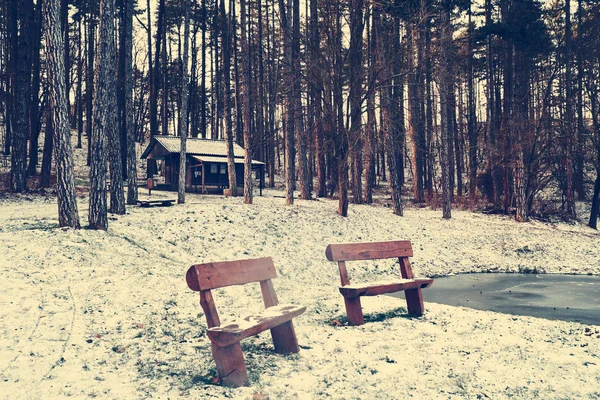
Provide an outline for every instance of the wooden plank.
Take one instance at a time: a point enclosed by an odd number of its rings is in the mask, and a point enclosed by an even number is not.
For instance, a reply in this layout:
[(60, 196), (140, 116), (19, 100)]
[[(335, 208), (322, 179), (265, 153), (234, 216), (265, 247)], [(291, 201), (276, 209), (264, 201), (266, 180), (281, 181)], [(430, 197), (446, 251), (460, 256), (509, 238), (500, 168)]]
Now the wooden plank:
[(345, 263), (344, 261), (339, 261), (338, 264), (338, 268), (340, 276), (341, 284), (342, 286), (346, 286), (350, 284), (350, 281)]
[(406, 257), (400, 257), (399, 260), (400, 270), (402, 278), (406, 279), (410, 279), (414, 278), (414, 275), (411, 268), (409, 259)]
[(206, 290), (228, 286), (246, 284), (246, 283), (262, 281), (278, 277), (271, 257), (253, 259), (218, 262), (194, 265), (187, 271), (186, 280), (189, 288), (195, 291)]
[(276, 294), (271, 280), (260, 281), (260, 285), (262, 294), (265, 308), (273, 307), (278, 305), (278, 299)]
[(263, 313), (248, 316), (238, 321), (222, 326), (207, 329), (207, 334), (211, 341), (220, 347), (224, 347), (240, 341), (250, 336), (254, 336), (268, 329), (274, 328), (286, 322), (303, 313), (307, 307), (297, 305), (285, 304), (266, 309)]
[(350, 298), (364, 296), (372, 296), (389, 293), (392, 293), (400, 291), (406, 291), (410, 289), (416, 289), (427, 288), (433, 283), (433, 279), (421, 278), (415, 279), (403, 279), (396, 282), (392, 281), (380, 282), (375, 282), (367, 284), (358, 284), (341, 287), (339, 289), (340, 293), (345, 297)]
[(209, 328), (215, 327), (220, 325), (220, 321), (214, 300), (213, 299), (212, 294), (210, 290), (200, 291), (200, 300), (201, 306), (205, 314), (207, 320), (207, 324)]
[(326, 247), (326, 256), (329, 261), (344, 261), (365, 260), (389, 258), (404, 257), (412, 257), (413, 253), (410, 241), (392, 241), (388, 242), (357, 243), (345, 244), (331, 244)]
[(213, 343), (212, 344), (212, 353), (217, 367), (217, 371), (222, 384), (229, 387), (249, 386), (249, 381), (243, 355), (240, 344), (239, 342), (226, 347), (220, 347)]

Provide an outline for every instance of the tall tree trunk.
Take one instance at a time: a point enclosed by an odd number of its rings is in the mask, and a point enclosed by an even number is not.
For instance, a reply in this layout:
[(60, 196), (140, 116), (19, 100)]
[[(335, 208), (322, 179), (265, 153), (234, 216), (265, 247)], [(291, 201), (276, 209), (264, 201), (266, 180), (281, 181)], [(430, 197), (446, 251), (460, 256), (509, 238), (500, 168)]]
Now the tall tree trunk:
[(86, 80), (86, 133), (88, 140), (87, 159), (86, 163), (89, 167), (91, 164), (92, 143), (93, 119), (94, 121), (93, 112), (94, 86), (94, 80), (95, 40), (95, 30), (96, 23), (93, 17), (90, 14), (87, 19), (87, 27), (88, 31), (87, 38), (88, 42), (87, 55)]
[[(375, 130), (376, 119), (375, 114), (376, 75), (376, 63), (377, 33), (375, 30), (375, 24), (371, 24), (371, 30), (367, 25), (368, 41), (368, 73), (367, 109), (367, 125), (366, 127), (364, 157), (365, 161), (364, 165), (365, 177), (365, 181), (363, 197), (364, 203), (369, 204), (373, 203), (373, 190), (375, 183), (375, 153), (376, 149)], [(372, 14), (370, 18), (374, 18), (375, 7), (372, 6)], [(370, 22), (368, 18), (367, 24)]]
[(301, 56), (300, 51), (300, 0), (293, 0), (292, 47), (293, 70), (297, 72), (293, 77), (293, 100), (296, 118), (295, 125), (296, 147), (297, 145), (296, 153), (298, 170), (299, 192), (299, 198), (307, 200), (311, 199), (307, 154), (307, 142), (306, 133), (304, 129), (302, 105), (302, 99), (300, 73), (301, 70), (300, 61)]
[[(152, 30), (151, 7), (151, 0), (147, 0), (147, 25), (148, 61), (149, 73), (148, 71), (149, 87), (149, 92), (150, 112), (149, 116), (150, 124), (150, 138), (152, 138), (158, 134), (158, 107), (157, 103), (158, 69), (158, 64), (159, 60), (158, 56), (159, 52), (159, 44), (156, 45), (155, 59), (154, 64), (152, 58)], [(155, 162), (147, 161), (153, 163), (153, 166), (148, 165), (148, 177), (151, 177), (155, 169)], [(159, 30), (159, 34), (157, 36), (157, 42), (160, 42), (160, 28), (162, 26), (161, 15), (159, 10), (159, 20), (157, 25)]]
[(47, 63), (49, 86), (49, 104), (53, 114), (55, 159), (57, 164), (57, 189), (59, 226), (64, 227), (80, 228), (74, 180), (74, 170), (70, 134), (69, 114), (67, 107), (67, 94), (65, 81), (64, 46), (62, 33), (60, 27), (60, 0), (44, 0), (44, 13)]
[(326, 168), (324, 139), (323, 128), (323, 108), (322, 103), (323, 84), (321, 76), (322, 72), (320, 66), (321, 51), (319, 23), (319, 0), (310, 0), (310, 80), (311, 100), (314, 111), (314, 123), (312, 127), (315, 144), (317, 175), (317, 197), (326, 197)]
[(577, 0), (578, 4), (577, 19), (577, 42), (575, 46), (576, 51), (577, 73), (577, 145), (575, 158), (574, 185), (574, 189), (577, 194), (577, 199), (581, 201), (585, 200), (584, 173), (584, 169), (585, 159), (584, 155), (585, 141), (586, 134), (585, 133), (583, 103), (583, 77), (584, 73), (582, 39), (583, 19), (583, 8), (582, 4), (583, 0)]
[(83, 124), (83, 93), (82, 89), (83, 83), (83, 65), (84, 61), (83, 52), (83, 42), (82, 17), (80, 17), (78, 21), (78, 26), (77, 30), (78, 34), (78, 40), (77, 44), (78, 48), (77, 65), (77, 90), (76, 94), (77, 114), (77, 141), (76, 148), (82, 148)]
[(443, 218), (447, 219), (451, 219), (451, 203), (452, 193), (450, 187), (450, 132), (452, 128), (449, 124), (449, 118), (450, 108), (449, 101), (451, 86), (451, 72), (449, 56), (448, 52), (452, 43), (452, 32), (450, 18), (450, 0), (443, 0), (440, 12), (440, 53), (439, 57), (440, 61), (439, 81), (440, 89), (441, 127), (441, 159), (442, 181), (443, 213)]
[(349, 84), (350, 120), (350, 129), (348, 134), (353, 156), (353, 178), (354, 182), (353, 191), (353, 202), (358, 204), (362, 203), (362, 119), (363, 75), (362, 71), (363, 65), (363, 51), (362, 53), (363, 42), (362, 38), (364, 29), (363, 6), (363, 0), (352, 0), (350, 7), (350, 44), (348, 56), (349, 70)]
[[(159, 34), (162, 36), (160, 41), (157, 40), (157, 44), (162, 46), (158, 51), (161, 61), (160, 68), (156, 68), (157, 72), (159, 69), (161, 72), (160, 76), (162, 79), (161, 106), (161, 135), (168, 135), (168, 92), (169, 94), (168, 83), (167, 48), (167, 38), (166, 5), (166, 0), (160, 0), (159, 19), (163, 25), (159, 29)], [(161, 20), (160, 15), (163, 15)]]
[(468, 39), (467, 44), (468, 48), (467, 63), (468, 74), (467, 81), (467, 107), (468, 111), (467, 116), (467, 124), (469, 144), (469, 194), (472, 200), (476, 199), (477, 181), (477, 170), (478, 162), (477, 158), (478, 142), (478, 136), (474, 87), (473, 45), (473, 33), (472, 10), (472, 5), (469, 1), (468, 16)]
[(40, 51), (42, 35), (42, 6), (40, 1), (36, 6), (34, 24), (34, 28), (32, 34), (32, 52), (33, 58), (31, 94), (30, 117), (30, 135), (29, 162), (27, 176), (33, 176), (37, 173), (38, 160), (38, 154), (40, 127), (41, 118), (40, 113), (39, 97), (40, 85), (40, 62), (41, 56)]
[[(415, 24), (408, 24), (407, 29), (410, 45), (407, 57), (408, 63), (407, 67), (411, 71), (408, 86), (408, 93), (409, 131), (411, 139), (412, 149), (411, 153), (412, 159), (413, 189), (413, 197), (415, 202), (420, 203), (424, 202), (424, 195), (423, 158), (425, 137), (424, 128), (424, 120), (421, 112), (423, 104), (422, 89), (423, 78), (422, 73), (423, 48), (422, 44), (424, 34), (423, 29)], [(422, 15), (419, 15), (420, 22)], [(415, 57), (417, 57), (417, 61), (415, 63)]]
[(594, 191), (592, 200), (590, 216), (588, 224), (592, 229), (597, 229), (598, 219), (600, 211), (600, 126), (599, 109), (597, 93), (597, 88), (589, 95), (591, 110), (590, 110), (593, 126), (595, 132), (596, 146), (597, 146), (596, 153), (597, 158), (596, 163), (596, 174), (597, 174), (594, 187)]
[(247, 24), (249, 24), (249, 19), (246, 6), (246, 0), (241, 0), (240, 4), (241, 12), (241, 34), (242, 56), (242, 83), (244, 134), (244, 204), (252, 204), (253, 200), (252, 175), (252, 168), (251, 159), (252, 155), (251, 142), (251, 94), (250, 90), (251, 70), (251, 61), (249, 44), (250, 38), (247, 28)]
[(382, 157), (382, 165), (386, 154), (389, 171), (389, 183), (391, 191), (393, 213), (399, 216), (403, 216), (403, 206), (401, 197), (402, 187), (402, 146), (404, 139), (403, 121), (399, 121), (397, 108), (400, 106), (394, 102), (393, 71), (393, 57), (397, 56), (394, 52), (395, 45), (399, 40), (399, 33), (398, 19), (396, 18), (391, 28), (389, 22), (383, 26), (379, 16), (379, 7), (374, 11), (373, 22), (375, 30), (380, 33), (379, 50), (380, 64), (384, 69), (381, 74), (380, 83), (381, 88), (380, 101), (380, 106), (382, 113), (380, 120), (383, 138), (384, 151)]
[(124, 81), (125, 91), (124, 99), (125, 103), (123, 121), (125, 130), (126, 154), (125, 160), (126, 164), (127, 194), (127, 204), (131, 205), (135, 205), (138, 198), (137, 177), (136, 133), (134, 127), (133, 83), (133, 58), (132, 54), (133, 48), (133, 20), (134, 4), (133, 0), (125, 0), (124, 26), (124, 43), (125, 49), (122, 54), (125, 58), (124, 63), (124, 73), (125, 77)]
[[(106, 230), (108, 226), (106, 188), (107, 166), (107, 152), (106, 145), (107, 137), (117, 130), (116, 119), (115, 89), (114, 30), (114, 0), (100, 0), (100, 16), (98, 46), (96, 54), (95, 89), (92, 133), (91, 142), (92, 149), (90, 171), (90, 195), (88, 221), (91, 229), (101, 229)], [(112, 185), (118, 184), (113, 181)]]
[(27, 141), (29, 137), (29, 116), (28, 112), (30, 104), (31, 92), (31, 31), (33, 15), (33, 4), (32, 0), (20, 0), (18, 13), (19, 23), (19, 28), (18, 43), (16, 52), (15, 89), (15, 106), (14, 110), (15, 120), (12, 143), (13, 147), (11, 162), (11, 177), (10, 175), (11, 188), (13, 192), (21, 193), (27, 191)]
[(566, 87), (565, 134), (566, 138), (565, 159), (565, 194), (564, 192), (566, 212), (573, 220), (576, 216), (574, 189), (573, 146), (575, 134), (573, 127), (574, 118), (573, 111), (573, 104), (575, 100), (573, 95), (572, 76), (572, 51), (571, 44), (572, 40), (571, 17), (571, 13), (570, 0), (565, 0), (565, 83)]
[(286, 120), (284, 136), (285, 140), (285, 144), (286, 192), (286, 204), (291, 206), (294, 202), (295, 170), (294, 161), (294, 134), (295, 110), (293, 97), (290, 90), (293, 84), (293, 78), (291, 68), (293, 62), (292, 53), (292, 31), (289, 20), (290, 14), (286, 8), (284, 0), (279, 0), (279, 8), (282, 32), (284, 39), (285, 68), (284, 77), (286, 83), (287, 95), (285, 100), (286, 104)]
[(225, 120), (226, 124), (225, 135), (225, 139), (227, 143), (227, 158), (228, 170), (229, 190), (231, 196), (237, 196), (237, 179), (234, 154), (234, 138), (232, 114), (233, 105), (231, 95), (231, 69), (232, 37), (235, 33), (233, 30), (233, 23), (232, 16), (235, 5), (235, 0), (230, 0), (229, 7), (230, 12), (228, 17), (225, 14), (225, 0), (221, 1), (221, 11), (225, 21), (223, 35), (223, 65), (225, 92)]
[(206, 25), (207, 13), (207, 9), (205, 1), (202, 5), (202, 42), (201, 49), (202, 53), (201, 70), (201, 136), (204, 140), (207, 136), (207, 110), (206, 106), (207, 102), (206, 89), (206, 70), (207, 72), (206, 57), (207, 43), (206, 39), (207, 23)]
[(180, 150), (180, 160), (178, 187), (178, 204), (185, 204), (185, 192), (187, 165), (187, 159), (186, 144), (188, 133), (188, 90), (189, 86), (188, 77), (188, 58), (189, 36), (190, 0), (184, 0), (184, 26), (183, 53), (181, 56), (181, 106), (179, 118)]

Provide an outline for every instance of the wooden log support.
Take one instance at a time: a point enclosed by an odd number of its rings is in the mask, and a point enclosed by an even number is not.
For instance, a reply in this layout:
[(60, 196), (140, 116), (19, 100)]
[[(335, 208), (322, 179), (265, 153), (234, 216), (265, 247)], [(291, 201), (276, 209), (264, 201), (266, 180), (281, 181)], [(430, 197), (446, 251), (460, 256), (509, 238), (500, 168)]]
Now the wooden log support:
[[(337, 261), (341, 283), (340, 292), (344, 297), (345, 306), (349, 325), (363, 325), (364, 319), (360, 300), (360, 296), (371, 296), (401, 291), (405, 291), (408, 313), (412, 316), (418, 317), (424, 314), (424, 305), (421, 290), (432, 285), (433, 279), (415, 278), (408, 258), (413, 256), (411, 241), (393, 241), (388, 242), (341, 244), (329, 244), (326, 249), (326, 258), (331, 261)], [(384, 259), (386, 258), (398, 258), (402, 279), (364, 284), (351, 284), (346, 266), (346, 261)]]
[(225, 347), (220, 347), (213, 343), (212, 344), (212, 352), (217, 368), (218, 375), (222, 384), (231, 387), (247, 386), (249, 382), (247, 371), (240, 343), (237, 342)]
[[(422, 294), (422, 290), (419, 286), (419, 288), (409, 289), (405, 290), (405, 296), (407, 304), (407, 308), (408, 312), (411, 316), (418, 317), (422, 316), (424, 312), (424, 306)], [(404, 257), (400, 257), (399, 261), (402, 277), (405, 279), (413, 279), (414, 277), (408, 258)]]
[(300, 349), (298, 344), (297, 339), (293, 325), (291, 320), (269, 330), (271, 331), (272, 340), (274, 344), (275, 352), (283, 354), (294, 353), (298, 353)]
[[(266, 330), (270, 330), (276, 353), (296, 353), (300, 351), (293, 325), (291, 320), (305, 311), (306, 307), (289, 304), (279, 304), (271, 279), (277, 276), (271, 257), (248, 260), (242, 260), (210, 263), (195, 265), (189, 268), (186, 274), (186, 280), (189, 288), (200, 293), (200, 302), (205, 314), (208, 326), (207, 335), (212, 343), (212, 353), (216, 364), (219, 377), (223, 385), (235, 387), (249, 384), (248, 376), (240, 343), (245, 338), (256, 335)], [(248, 316), (228, 324), (222, 325), (210, 290), (233, 285), (242, 285), (251, 282), (259, 282), (265, 307), (265, 312)]]
[(360, 325), (364, 324), (364, 318), (361, 304), (360, 297), (344, 297), (345, 307), (346, 307), (348, 324), (351, 325)]

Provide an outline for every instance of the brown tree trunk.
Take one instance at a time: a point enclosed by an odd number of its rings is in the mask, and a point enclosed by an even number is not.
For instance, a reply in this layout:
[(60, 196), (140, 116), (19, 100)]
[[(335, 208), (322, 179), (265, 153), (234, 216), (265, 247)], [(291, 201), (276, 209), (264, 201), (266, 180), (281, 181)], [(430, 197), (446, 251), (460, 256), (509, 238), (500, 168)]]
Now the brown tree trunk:
[(135, 205), (138, 199), (137, 176), (136, 134), (134, 127), (133, 115), (134, 111), (133, 100), (133, 60), (132, 56), (133, 44), (133, 19), (134, 5), (133, 0), (125, 0), (125, 9), (124, 16), (125, 22), (124, 33), (125, 37), (124, 41), (125, 49), (123, 55), (125, 59), (124, 63), (125, 85), (125, 94), (124, 99), (125, 101), (124, 116), (126, 149), (126, 155), (125, 159), (126, 163), (127, 195), (127, 204), (131, 205)]
[(575, 132), (573, 128), (574, 117), (573, 112), (573, 104), (575, 100), (573, 95), (572, 76), (572, 52), (571, 43), (572, 39), (571, 18), (571, 13), (570, 0), (565, 0), (565, 75), (566, 95), (565, 132), (566, 138), (565, 161), (565, 177), (566, 181), (564, 194), (566, 211), (569, 216), (574, 219), (576, 215), (574, 191), (574, 176), (573, 153), (573, 144), (575, 136)]
[(41, 56), (40, 51), (42, 35), (42, 7), (41, 2), (37, 2), (35, 13), (34, 28), (32, 34), (32, 52), (33, 58), (32, 77), (31, 94), (30, 117), (30, 135), (29, 158), (29, 163), (27, 173), (28, 176), (35, 176), (37, 171), (38, 161), (38, 154), (40, 127), (40, 123), (41, 119), (39, 106), (40, 76), (40, 62)]
[[(91, 142), (90, 192), (88, 221), (91, 229), (99, 229), (106, 230), (108, 226), (106, 189), (107, 167), (107, 155), (106, 142), (108, 136), (117, 136), (116, 113), (115, 68), (114, 57), (115, 53), (114, 42), (114, 0), (100, 0), (100, 16), (98, 45), (96, 55), (96, 59), (93, 121)], [(116, 182), (112, 181), (112, 186), (121, 182), (120, 175)]]
[[(224, 74), (225, 96), (225, 118), (226, 124), (225, 135), (225, 139), (227, 143), (227, 158), (229, 186), (231, 196), (237, 196), (237, 179), (235, 166), (234, 149), (234, 139), (232, 114), (231, 83), (231, 54), (232, 44), (233, 26), (232, 14), (234, 14), (235, 0), (230, 0), (229, 8), (230, 12), (225, 25), (223, 35), (223, 50)], [(223, 19), (226, 19), (225, 12), (224, 0), (222, 0), (221, 8), (223, 15)]]
[(53, 150), (53, 139), (54, 135), (53, 118), (53, 114), (49, 108), (46, 111), (46, 121), (44, 143), (42, 161), (40, 176), (40, 187), (43, 189), (49, 188), (51, 181), (51, 169)]
[(292, 47), (293, 70), (297, 72), (293, 76), (293, 106), (295, 109), (296, 120), (294, 124), (297, 150), (296, 153), (298, 172), (299, 192), (299, 198), (307, 200), (311, 199), (307, 153), (307, 142), (306, 133), (304, 127), (303, 118), (301, 85), (300, 42), (300, 0), (293, 0)]
[(188, 92), (189, 88), (188, 75), (188, 59), (189, 37), (190, 1), (190, 0), (184, 0), (184, 26), (183, 53), (181, 56), (181, 105), (179, 118), (180, 150), (180, 160), (178, 186), (178, 204), (185, 204), (185, 193), (187, 166), (187, 157), (186, 144), (188, 133)]
[(362, 71), (363, 63), (363, 55), (362, 51), (363, 43), (362, 39), (364, 27), (363, 8), (363, 0), (352, 0), (350, 7), (350, 44), (348, 56), (349, 72), (350, 129), (348, 133), (353, 157), (353, 203), (362, 204), (362, 119), (363, 75)]
[(284, 0), (279, 0), (279, 9), (281, 21), (281, 27), (284, 38), (285, 69), (284, 76), (288, 93), (285, 99), (286, 105), (286, 121), (284, 134), (285, 142), (285, 159), (286, 181), (285, 187), (286, 189), (286, 204), (291, 206), (294, 202), (294, 190), (295, 176), (294, 153), (294, 134), (295, 110), (293, 97), (289, 91), (293, 84), (293, 79), (291, 67), (293, 62), (292, 53), (292, 31), (289, 19), (291, 16), (285, 6), (286, 4)]
[(87, 37), (88, 42), (87, 55), (86, 80), (86, 135), (88, 139), (87, 158), (86, 165), (91, 166), (92, 141), (93, 119), (94, 79), (95, 43), (95, 30), (96, 23), (92, 16), (88, 16), (87, 25), (88, 32)]
[(248, 17), (246, 5), (246, 0), (241, 0), (240, 4), (241, 12), (242, 71), (243, 105), (244, 135), (244, 204), (252, 204), (253, 200), (252, 175), (252, 168), (251, 159), (252, 155), (251, 142), (251, 94), (250, 90), (251, 70), (251, 62), (249, 44), (250, 38), (247, 29)]
[(60, 26), (60, 0), (44, 0), (44, 12), (46, 47), (46, 52), (49, 86), (49, 104), (53, 114), (54, 136), (54, 150), (57, 167), (57, 189), (59, 226), (63, 227), (68, 226), (76, 229), (80, 228), (74, 180), (74, 170), (70, 134), (69, 114), (67, 107), (67, 94), (65, 80), (64, 49), (63, 38)]
[(13, 192), (21, 193), (27, 191), (27, 142), (29, 138), (29, 116), (28, 111), (30, 106), (31, 84), (31, 34), (33, 14), (33, 0), (20, 0), (18, 3), (18, 9), (14, 17), (19, 19), (19, 28), (18, 43), (16, 51), (15, 89), (14, 122), (14, 128), (12, 142), (13, 149), (11, 155), (11, 173), (10, 178), (11, 188)]
[(443, 218), (447, 219), (451, 219), (451, 213), (452, 193), (450, 187), (450, 132), (452, 128), (449, 124), (449, 100), (451, 87), (450, 66), (450, 62), (448, 53), (452, 40), (452, 32), (450, 18), (450, 0), (443, 0), (440, 12), (440, 53), (439, 57), (440, 61), (439, 81), (440, 89), (441, 127), (441, 159), (442, 181), (443, 213)]

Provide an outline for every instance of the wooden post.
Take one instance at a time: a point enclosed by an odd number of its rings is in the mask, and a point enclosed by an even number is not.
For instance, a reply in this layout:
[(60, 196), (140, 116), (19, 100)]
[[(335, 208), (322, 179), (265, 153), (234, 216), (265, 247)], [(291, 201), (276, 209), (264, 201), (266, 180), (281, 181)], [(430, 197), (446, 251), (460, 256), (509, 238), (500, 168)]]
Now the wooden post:
[(148, 190), (148, 196), (151, 196), (151, 191), (153, 188), (153, 180), (152, 178), (148, 178), (147, 184)]
[[(362, 308), (360, 300), (360, 297), (348, 298), (344, 297), (344, 300), (347, 313), (348, 325), (360, 325), (364, 324), (364, 317), (362, 312)], [(345, 263), (345, 261), (338, 261), (338, 266), (340, 277), (342, 287), (350, 284), (350, 281)]]
[(238, 342), (229, 346), (223, 347), (218, 347), (216, 344), (212, 343), (212, 353), (217, 367), (217, 371), (222, 384), (231, 387), (247, 386), (249, 381), (242, 351), (240, 343)]
[[(292, 321), (290, 320), (270, 330), (276, 352), (285, 354), (290, 353), (299, 353), (299, 347)], [(271, 279), (260, 282), (261, 290), (263, 296), (263, 300), (266, 308), (272, 307), (278, 305), (278, 300), (273, 287)]]
[[(407, 302), (407, 306), (408, 312), (411, 316), (418, 317), (422, 316), (424, 312), (424, 306), (421, 287), (416, 289), (405, 290), (405, 297)], [(412, 271), (408, 257), (399, 257), (400, 268), (403, 279), (413, 279), (414, 275)]]
[(203, 161), (202, 163), (202, 193), (206, 193), (205, 180), (205, 165)]
[(348, 325), (360, 325), (364, 324), (364, 317), (362, 312), (362, 308), (360, 300), (360, 297), (356, 297), (350, 298), (344, 297), (344, 300), (347, 313)]

